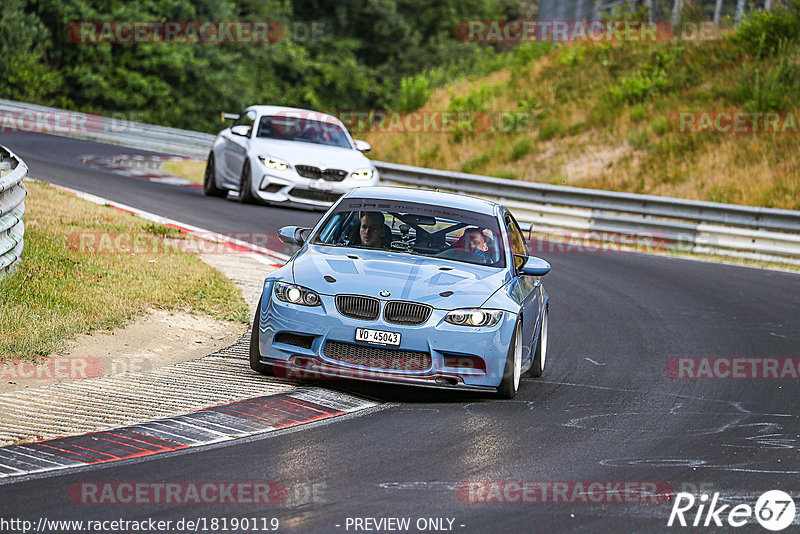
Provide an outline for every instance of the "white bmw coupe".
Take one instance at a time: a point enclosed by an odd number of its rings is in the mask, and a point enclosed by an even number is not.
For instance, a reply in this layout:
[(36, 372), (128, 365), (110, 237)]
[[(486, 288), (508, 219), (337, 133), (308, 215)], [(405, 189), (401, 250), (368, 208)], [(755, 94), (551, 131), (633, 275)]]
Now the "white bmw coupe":
[(240, 114), (223, 114), (223, 118), (234, 119), (233, 124), (219, 133), (209, 154), (204, 179), (204, 193), (208, 196), (226, 197), (229, 191), (238, 192), (239, 201), (246, 203), (288, 203), (310, 207), (327, 208), (343, 194), (354, 187), (375, 185), (379, 178), (377, 168), (362, 154), (372, 149), (368, 143), (353, 139), (341, 121), (331, 115), (297, 108), (258, 105), (249, 107)]

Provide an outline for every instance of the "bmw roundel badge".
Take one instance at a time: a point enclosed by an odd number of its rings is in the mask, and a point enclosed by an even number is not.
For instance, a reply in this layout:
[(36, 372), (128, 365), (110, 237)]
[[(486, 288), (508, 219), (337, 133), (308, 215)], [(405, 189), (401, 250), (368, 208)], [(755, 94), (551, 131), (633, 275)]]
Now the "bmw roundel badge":
[(391, 292), (387, 290), (383, 290), (378, 294), (382, 297), (387, 297), (391, 296)]

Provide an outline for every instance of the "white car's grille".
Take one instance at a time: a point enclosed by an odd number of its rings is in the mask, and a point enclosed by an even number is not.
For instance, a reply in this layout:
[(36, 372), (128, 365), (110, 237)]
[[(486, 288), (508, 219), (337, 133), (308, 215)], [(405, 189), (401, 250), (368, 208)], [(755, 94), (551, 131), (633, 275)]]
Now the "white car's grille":
[(349, 172), (339, 169), (320, 169), (319, 167), (306, 165), (295, 165), (295, 169), (300, 176), (311, 179), (323, 179), (327, 181), (332, 181), (339, 182), (344, 180)]

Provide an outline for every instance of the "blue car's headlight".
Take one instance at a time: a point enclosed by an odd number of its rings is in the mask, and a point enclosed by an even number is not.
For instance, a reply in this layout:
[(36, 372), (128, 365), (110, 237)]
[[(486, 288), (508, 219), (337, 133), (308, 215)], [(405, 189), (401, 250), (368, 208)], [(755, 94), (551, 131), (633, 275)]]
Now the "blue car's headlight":
[(461, 326), (486, 327), (496, 326), (503, 316), (503, 310), (477, 309), (458, 309), (452, 311), (447, 314), (444, 320), (449, 323)]
[(319, 306), (321, 301), (319, 295), (314, 291), (298, 285), (279, 282), (275, 283), (275, 295), (280, 301), (307, 306)]
[(288, 162), (281, 159), (268, 156), (260, 156), (259, 158), (264, 165), (269, 169), (282, 170), (286, 170), (289, 166)]

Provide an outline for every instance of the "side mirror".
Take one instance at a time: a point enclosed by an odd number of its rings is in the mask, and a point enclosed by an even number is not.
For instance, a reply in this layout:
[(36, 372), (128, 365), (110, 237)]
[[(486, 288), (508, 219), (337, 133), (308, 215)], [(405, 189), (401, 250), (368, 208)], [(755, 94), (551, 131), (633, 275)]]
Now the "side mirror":
[(236, 125), (231, 127), (231, 134), (247, 137), (249, 137), (251, 133), (251, 127), (244, 125)]
[(526, 237), (527, 241), (531, 241), (531, 235), (533, 228), (533, 223), (527, 222), (520, 222), (519, 225), (520, 230), (521, 230)]
[(284, 243), (290, 245), (302, 246), (306, 239), (310, 229), (296, 226), (287, 226), (279, 229), (278, 234), (279, 239)]
[(354, 143), (357, 150), (363, 153), (365, 153), (371, 151), (372, 147), (368, 142), (361, 140), (354, 140)]
[(550, 272), (551, 266), (548, 262), (540, 258), (532, 256), (524, 256), (516, 255), (515, 260), (518, 258), (525, 261), (518, 270), (519, 274), (530, 276), (543, 276)]
[(221, 120), (238, 120), (241, 116), (238, 114), (225, 112), (221, 112)]

